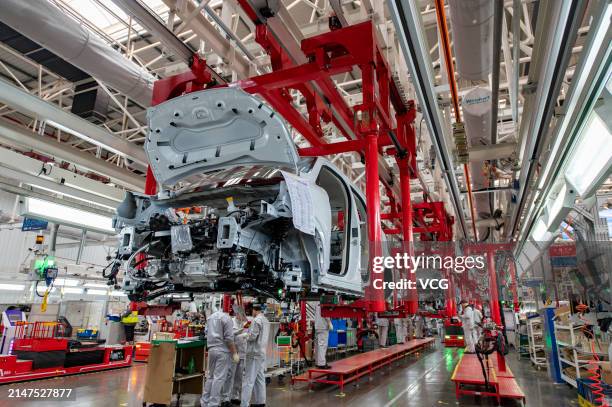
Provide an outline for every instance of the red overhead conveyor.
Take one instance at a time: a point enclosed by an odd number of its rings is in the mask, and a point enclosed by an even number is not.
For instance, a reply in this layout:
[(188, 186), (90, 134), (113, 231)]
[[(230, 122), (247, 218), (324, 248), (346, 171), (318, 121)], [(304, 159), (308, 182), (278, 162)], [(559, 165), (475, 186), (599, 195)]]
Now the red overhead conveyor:
[[(153, 105), (181, 94), (214, 86), (236, 86), (262, 97), (312, 145), (298, 151), (303, 156), (321, 156), (358, 151), (365, 159), (367, 222), (371, 257), (382, 255), (382, 232), (380, 201), (380, 182), (384, 186), (394, 205), (392, 212), (401, 222), (399, 230), (385, 229), (386, 234), (401, 233), (405, 243), (404, 250), (412, 250), (413, 233), (451, 240), (453, 219), (446, 212), (442, 203), (427, 200), (413, 209), (410, 197), (410, 179), (417, 179), (416, 142), (413, 124), (416, 114), (414, 103), (403, 101), (376, 39), (375, 27), (370, 21), (338, 29), (303, 40), (299, 47), (304, 64), (295, 63), (270, 30), (266, 22), (261, 20), (248, 1), (238, 0), (256, 26), (256, 40), (269, 54), (272, 62), (273, 72), (228, 84), (213, 83), (204, 61), (194, 56), (190, 72), (155, 82)], [(372, 312), (382, 312), (388, 310), (382, 292), (371, 285), (365, 288), (365, 297), (351, 303), (335, 305), (333, 313), (323, 307), (323, 316), (348, 317), (358, 314), (361, 320)], [(334, 85), (333, 76), (356, 71), (361, 71), (363, 99), (361, 103), (350, 107)], [(386, 155), (394, 156), (399, 166), (400, 198), (394, 197), (391, 186), (384, 174), (379, 174), (379, 158)], [(347, 140), (330, 144), (323, 137), (322, 124), (332, 122)], [(417, 299), (415, 290), (411, 290), (410, 298), (400, 302), (395, 309), (403, 314), (417, 312)], [(306, 101), (307, 115), (303, 115), (293, 103), (290, 91), (298, 91)], [(148, 171), (145, 193), (152, 194), (157, 191), (152, 173)], [(304, 314), (299, 331), (306, 332), (306, 319)], [(417, 228), (413, 228), (413, 217), (421, 221)], [(415, 274), (410, 272), (410, 278), (415, 279)], [(283, 42), (294, 39), (283, 38)]]

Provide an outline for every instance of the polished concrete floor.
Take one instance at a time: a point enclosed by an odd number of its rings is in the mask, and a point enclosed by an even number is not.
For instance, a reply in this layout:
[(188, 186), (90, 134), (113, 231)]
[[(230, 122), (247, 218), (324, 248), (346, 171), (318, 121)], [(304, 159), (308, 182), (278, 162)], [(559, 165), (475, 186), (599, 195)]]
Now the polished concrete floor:
[[(288, 382), (280, 384), (275, 378), (267, 387), (268, 407), (320, 407), (335, 406), (367, 407), (416, 406), (422, 407), (459, 406), (496, 406), (494, 399), (466, 396), (456, 401), (453, 384), (449, 380), (459, 356), (458, 350), (437, 345), (437, 348), (378, 371), (370, 381), (367, 377), (354, 384), (346, 385), (345, 395), (340, 395), (337, 387), (318, 385), (310, 392), (305, 384), (296, 385), (293, 390)], [(24, 383), (10, 386), (0, 386), (0, 406), (59, 406), (63, 407), (108, 406), (141, 406), (146, 365), (137, 363), (132, 368)], [(531, 367), (528, 361), (518, 361), (515, 354), (511, 353), (507, 359), (520, 385), (527, 396), (527, 406), (563, 407), (577, 405), (575, 390), (566, 385), (553, 384), (547, 377), (546, 373), (537, 371)], [(53, 387), (74, 389), (76, 396), (75, 401), (22, 401), (8, 398), (8, 390), (10, 388), (44, 388)], [(185, 395), (180, 404), (186, 407), (199, 405), (198, 397)], [(517, 406), (521, 404), (511, 401), (503, 402), (503, 406)]]

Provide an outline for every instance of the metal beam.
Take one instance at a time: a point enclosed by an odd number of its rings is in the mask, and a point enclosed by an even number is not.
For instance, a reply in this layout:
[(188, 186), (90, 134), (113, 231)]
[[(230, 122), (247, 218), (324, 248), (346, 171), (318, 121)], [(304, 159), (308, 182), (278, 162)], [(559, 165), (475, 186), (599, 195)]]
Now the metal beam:
[[(244, 56), (237, 52), (231, 42), (227, 39), (208, 21), (204, 15), (200, 13), (195, 16), (187, 25), (201, 39), (205, 41), (207, 46), (210, 46), (217, 55), (224, 60), (233, 71), (235, 71), (239, 78), (246, 78), (250, 77), (252, 73), (256, 73), (254, 64), (251, 70), (251, 64)], [(170, 9), (175, 11), (177, 16), (183, 19), (187, 19), (197, 6), (190, 0), (182, 2), (175, 0), (162, 0)], [(184, 7), (180, 7), (181, 3), (186, 3)]]
[(472, 162), (481, 162), (487, 160), (491, 160), (509, 157), (514, 153), (517, 147), (517, 143), (501, 143), (503, 144), (487, 145), (477, 146), (469, 148), (469, 160)]
[(40, 99), (36, 96), (16, 87), (4, 80), (0, 79), (0, 102), (10, 106), (25, 114), (54, 126), (88, 142), (101, 147), (120, 156), (129, 158), (143, 165), (147, 165), (147, 160), (143, 147), (120, 138), (109, 132), (71, 113), (65, 111), (58, 106)]
[[(52, 164), (43, 162), (8, 149), (0, 147), (0, 175), (6, 176), (18, 174), (10, 177), (32, 185), (39, 185), (49, 189), (57, 188), (57, 193), (79, 195), (80, 199), (92, 201), (114, 209), (124, 198), (124, 191), (113, 186), (108, 185)], [(9, 171), (9, 169), (16, 171), (16, 173)]]
[(560, 2), (552, 0), (542, 0), (539, 8), (544, 15), (540, 15), (533, 49), (534, 53), (530, 67), (529, 82), (536, 85), (535, 92), (525, 97), (523, 112), (530, 112), (530, 116), (522, 118), (519, 132), (520, 148), (519, 157), (521, 168), (518, 178), (520, 188), (516, 197), (517, 204), (513, 207), (510, 228), (505, 230), (508, 237), (512, 236), (517, 229), (529, 190), (533, 184), (532, 177), (544, 147), (545, 141), (550, 134), (549, 125), (554, 111), (570, 58), (587, 2), (578, 0), (574, 1)]
[(144, 177), (135, 174), (127, 170), (97, 158), (89, 153), (78, 150), (63, 143), (58, 142), (50, 138), (42, 136), (14, 123), (0, 119), (0, 143), (16, 148), (24, 148), (33, 150), (71, 163), (82, 169), (90, 170), (104, 176), (108, 177), (114, 182), (135, 191), (143, 192), (144, 186)]
[(58, 198), (54, 196), (38, 192), (25, 188), (16, 186), (6, 182), (0, 181), (0, 190), (17, 195), (22, 196), (35, 198), (47, 201), (85, 211), (105, 216), (114, 216), (114, 211), (95, 208), (88, 205), (76, 203), (70, 200)]

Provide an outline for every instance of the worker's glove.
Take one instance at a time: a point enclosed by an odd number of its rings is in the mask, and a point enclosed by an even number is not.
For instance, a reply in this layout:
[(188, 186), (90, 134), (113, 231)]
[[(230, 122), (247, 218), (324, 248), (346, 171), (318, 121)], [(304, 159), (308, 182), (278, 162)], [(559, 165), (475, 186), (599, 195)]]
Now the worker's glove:
[(236, 352), (237, 353), (233, 353), (232, 358), (233, 363), (238, 364), (240, 360), (239, 354)]

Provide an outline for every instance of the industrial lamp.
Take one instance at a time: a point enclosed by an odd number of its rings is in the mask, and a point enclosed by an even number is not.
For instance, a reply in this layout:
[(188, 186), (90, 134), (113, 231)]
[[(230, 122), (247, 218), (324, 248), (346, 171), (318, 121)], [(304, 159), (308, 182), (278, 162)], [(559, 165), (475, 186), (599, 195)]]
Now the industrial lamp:
[(94, 231), (107, 234), (115, 234), (115, 230), (112, 225), (112, 218), (94, 213), (47, 201), (35, 198), (25, 197), (24, 205), (21, 215), (37, 219), (46, 220), (51, 222), (73, 227)]
[(590, 116), (585, 126), (580, 133), (579, 138), (571, 154), (571, 159), (566, 170), (565, 176), (568, 182), (574, 187), (581, 197), (587, 197), (594, 193), (603, 180), (609, 176), (612, 170), (612, 135), (608, 126), (599, 114), (595, 111)]

